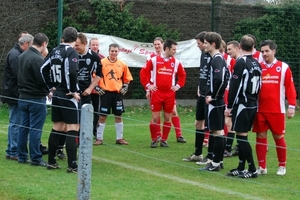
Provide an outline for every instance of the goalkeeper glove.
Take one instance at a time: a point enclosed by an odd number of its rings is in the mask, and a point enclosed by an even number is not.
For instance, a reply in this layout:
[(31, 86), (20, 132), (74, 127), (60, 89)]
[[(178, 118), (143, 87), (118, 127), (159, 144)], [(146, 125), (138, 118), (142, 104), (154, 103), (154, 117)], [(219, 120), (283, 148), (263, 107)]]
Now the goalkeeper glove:
[(100, 96), (105, 94), (105, 92), (102, 88), (97, 85), (97, 86), (94, 87), (94, 88), (98, 93)]
[(121, 94), (124, 95), (127, 93), (128, 89), (128, 84), (123, 84), (123, 85), (120, 91)]

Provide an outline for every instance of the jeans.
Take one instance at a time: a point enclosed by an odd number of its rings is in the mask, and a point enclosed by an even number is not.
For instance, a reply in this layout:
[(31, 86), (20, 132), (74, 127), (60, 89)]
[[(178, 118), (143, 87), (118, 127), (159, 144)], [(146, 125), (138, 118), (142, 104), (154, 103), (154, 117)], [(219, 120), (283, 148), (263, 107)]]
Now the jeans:
[(42, 154), (40, 150), (40, 144), (42, 131), (46, 116), (47, 112), (46, 101), (45, 99), (19, 99), (18, 105), (22, 112), (22, 125), (20, 128), (18, 142), (18, 161), (26, 161), (28, 158), (28, 152), (27, 143), (29, 139), (29, 146), (30, 158), (32, 162), (37, 162), (37, 163), (41, 162), (42, 158)]
[(19, 130), (22, 120), (21, 110), (19, 109), (18, 104), (9, 104), (9, 117), (8, 136), (8, 143), (6, 151), (6, 154), (7, 156), (16, 157), (18, 153), (17, 145), (18, 143), (18, 138)]

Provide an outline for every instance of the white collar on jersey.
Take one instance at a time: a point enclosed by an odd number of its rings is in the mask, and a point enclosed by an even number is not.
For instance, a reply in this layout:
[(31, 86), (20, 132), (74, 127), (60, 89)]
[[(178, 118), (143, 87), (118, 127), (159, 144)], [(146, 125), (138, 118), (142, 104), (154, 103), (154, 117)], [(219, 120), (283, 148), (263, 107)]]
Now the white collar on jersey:
[(264, 61), (263, 60), (264, 65), (265, 65), (269, 68), (273, 67), (273, 66), (277, 61), (276, 57), (271, 64), (270, 62), (269, 64)]

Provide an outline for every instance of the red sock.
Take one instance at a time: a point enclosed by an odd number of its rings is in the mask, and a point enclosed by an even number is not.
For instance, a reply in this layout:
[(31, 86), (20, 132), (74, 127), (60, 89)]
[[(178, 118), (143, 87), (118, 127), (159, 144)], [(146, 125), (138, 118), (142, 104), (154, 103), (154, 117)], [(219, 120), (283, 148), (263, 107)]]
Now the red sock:
[(158, 119), (157, 125), (158, 123), (158, 127), (156, 128), (158, 128), (157, 131), (157, 138), (162, 137), (161, 129), (161, 125), (160, 116)]
[(228, 129), (226, 125), (224, 125), (224, 135), (227, 136), (228, 134)]
[(180, 121), (180, 118), (178, 116), (174, 116), (173, 118), (172, 116), (172, 123), (174, 127), (176, 135), (176, 138), (178, 138), (182, 136)]
[(209, 131), (205, 131), (205, 133), (204, 140), (205, 138), (208, 142), (210, 133)]
[(172, 126), (171, 122), (164, 122), (163, 125), (163, 130), (162, 141), (167, 141), (169, 133), (170, 133), (171, 127)]
[(275, 138), (276, 148), (277, 156), (279, 164), (279, 166), (281, 166), (285, 167), (286, 165), (286, 143), (284, 137), (281, 138), (276, 140)]
[(266, 161), (267, 145), (267, 138), (256, 138), (256, 152), (258, 163), (259, 166), (263, 168), (266, 168)]
[(157, 133), (159, 128), (158, 124), (157, 124), (150, 122), (150, 129), (151, 137), (152, 141), (156, 141), (157, 139)]

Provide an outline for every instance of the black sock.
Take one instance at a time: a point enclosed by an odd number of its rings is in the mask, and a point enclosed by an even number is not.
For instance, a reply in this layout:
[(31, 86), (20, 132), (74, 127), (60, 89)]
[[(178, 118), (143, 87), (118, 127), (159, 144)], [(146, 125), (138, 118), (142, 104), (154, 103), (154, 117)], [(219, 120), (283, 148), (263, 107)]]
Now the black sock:
[(76, 164), (77, 158), (77, 148), (76, 139), (78, 136), (78, 131), (69, 131), (67, 132), (66, 145), (66, 149), (68, 161), (68, 167), (75, 168), (77, 168), (77, 162)]
[(212, 161), (214, 154), (213, 156), (214, 142), (214, 136), (210, 131), (208, 146), (208, 151), (207, 158), (211, 159)]
[(213, 152), (214, 156), (213, 158), (213, 162), (218, 163), (220, 163), (224, 148), (224, 137), (222, 136), (215, 136), (214, 141)]
[(240, 140), (241, 139), (239, 143), (240, 152), (242, 153), (245, 160), (247, 160), (249, 168), (248, 167), (248, 171), (255, 172), (256, 170), (256, 169), (253, 157), (252, 150), (251, 146), (248, 140), (247, 136), (240, 136)]
[(205, 130), (200, 130), (196, 129), (195, 136), (195, 152), (194, 154), (198, 156), (202, 154), (202, 148), (205, 134)]
[(222, 136), (223, 140), (223, 147), (221, 156), (220, 161), (223, 162), (224, 155), (226, 144), (225, 146), (226, 142), (226, 137), (224, 136)]
[(61, 135), (59, 137), (58, 148), (56, 149), (63, 149), (64, 146), (66, 141), (66, 134)]
[(242, 152), (240, 150), (240, 141), (242, 140), (241, 137), (242, 136), (236, 135), (237, 141), (237, 149), (238, 147), (237, 151), (240, 153), (238, 155), (239, 159), (239, 163), (237, 169), (243, 171), (245, 168), (245, 162), (246, 162)]
[(56, 162), (55, 155), (56, 157), (56, 152), (58, 145), (58, 143), (60, 135), (64, 135), (66, 133), (59, 131), (55, 131), (57, 130), (52, 129), (49, 136), (48, 141), (48, 163), (55, 164)]
[(231, 152), (232, 146), (234, 139), (235, 133), (233, 132), (228, 132), (227, 138), (226, 141), (226, 146), (225, 150), (228, 150), (226, 151)]

